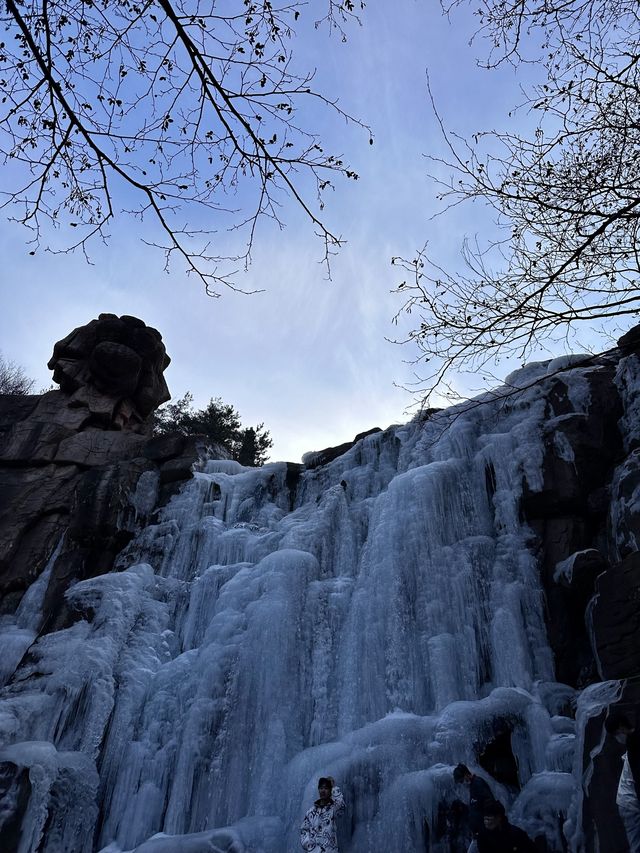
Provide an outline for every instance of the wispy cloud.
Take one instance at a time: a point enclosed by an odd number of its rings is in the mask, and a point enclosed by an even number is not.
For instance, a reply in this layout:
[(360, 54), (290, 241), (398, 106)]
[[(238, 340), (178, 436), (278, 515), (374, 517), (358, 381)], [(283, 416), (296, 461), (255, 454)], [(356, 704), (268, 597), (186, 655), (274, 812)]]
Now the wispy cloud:
[(462, 132), (503, 123), (517, 93), (517, 82), (508, 70), (489, 78), (475, 67), (475, 52), (467, 45), (473, 29), (472, 15), (456, 15), (453, 25), (427, 4), (401, 0), (396, 3), (369, 4), (346, 46), (334, 38), (328, 45), (310, 31), (304, 45), (318, 65), (318, 85), (340, 95), (340, 104), (373, 125), (375, 144), (370, 147), (367, 136), (322, 113), (318, 120), (334, 149), (340, 150), (361, 175), (359, 180), (330, 194), (325, 214), (332, 227), (349, 241), (333, 262), (333, 281), (327, 283), (320, 244), (314, 241), (310, 225), (285, 204), (286, 231), (266, 225), (255, 242), (253, 267), (239, 276), (239, 285), (266, 292), (250, 296), (228, 293), (218, 300), (207, 299), (197, 281), (187, 278), (179, 268), (165, 275), (162, 254), (142, 245), (130, 221), (115, 222), (111, 244), (94, 246), (94, 266), (87, 266), (80, 256), (27, 255), (18, 227), (0, 222), (0, 250), (3, 260), (0, 323), (0, 348), (45, 386), (50, 381), (45, 366), (54, 342), (101, 312), (136, 314), (161, 331), (173, 361), (166, 375), (175, 397), (191, 389), (199, 406), (216, 395), (237, 406), (246, 424), (264, 421), (275, 439), (274, 458), (298, 459), (304, 451), (343, 442), (362, 430), (402, 420), (410, 398), (393, 383), (407, 384), (413, 371), (405, 362), (415, 354), (384, 340), (401, 333), (390, 322), (401, 303), (388, 291), (399, 282), (390, 256), (411, 253), (429, 239), (431, 247), (456, 262), (463, 233), (483, 230), (487, 212), (471, 206), (452, 220), (428, 220), (436, 208), (433, 188), (427, 185), (424, 153), (442, 153), (442, 142), (426, 98), (425, 70), (428, 66), (441, 111), (452, 129)]

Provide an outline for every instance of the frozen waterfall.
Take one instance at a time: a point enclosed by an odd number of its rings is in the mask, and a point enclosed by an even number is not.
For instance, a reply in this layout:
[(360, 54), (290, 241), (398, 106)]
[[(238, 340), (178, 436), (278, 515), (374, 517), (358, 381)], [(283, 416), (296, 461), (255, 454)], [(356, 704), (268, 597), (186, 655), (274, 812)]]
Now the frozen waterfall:
[[(533, 834), (545, 833), (551, 850), (561, 850), (560, 822), (576, 820), (576, 720), (566, 712), (576, 691), (555, 682), (538, 569), (529, 547), (533, 535), (520, 518), (519, 501), (525, 477), (531, 491), (541, 488), (541, 429), (545, 408), (543, 382), (504, 399), (477, 401), (368, 436), (330, 464), (302, 471), (294, 487), (285, 462), (250, 470), (230, 461), (209, 460), (119, 557), (119, 571), (77, 583), (66, 596), (78, 619), (68, 628), (38, 637), (0, 695), (0, 758), (12, 760), (28, 773), (32, 786), (17, 853), (76, 851), (220, 851), (278, 853), (297, 850), (300, 819), (314, 798), (318, 775), (334, 775), (346, 796), (347, 810), (338, 830), (344, 853), (448, 851), (437, 830), (443, 807), (460, 795), (451, 779), (452, 765), (463, 760), (485, 777), (517, 823)], [(490, 740), (498, 725), (508, 725), (519, 785), (500, 785), (476, 765), (476, 745)], [(13, 649), (36, 635), (38, 612), (0, 626)], [(605, 683), (582, 697), (582, 714), (611, 701), (617, 685)], [(565, 375), (579, 404), (589, 405), (579, 368)], [(511, 380), (527, 384), (548, 369), (537, 364)], [(19, 797), (17, 781), (5, 798)]]

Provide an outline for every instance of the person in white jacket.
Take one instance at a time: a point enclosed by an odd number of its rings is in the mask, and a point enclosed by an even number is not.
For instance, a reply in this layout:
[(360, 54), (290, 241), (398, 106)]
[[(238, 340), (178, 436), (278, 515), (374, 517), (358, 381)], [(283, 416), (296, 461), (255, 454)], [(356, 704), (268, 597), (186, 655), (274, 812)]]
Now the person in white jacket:
[(319, 799), (315, 801), (314, 806), (306, 812), (300, 831), (300, 838), (302, 849), (308, 853), (338, 853), (335, 818), (345, 807), (344, 798), (340, 790), (331, 777), (321, 777), (318, 783)]

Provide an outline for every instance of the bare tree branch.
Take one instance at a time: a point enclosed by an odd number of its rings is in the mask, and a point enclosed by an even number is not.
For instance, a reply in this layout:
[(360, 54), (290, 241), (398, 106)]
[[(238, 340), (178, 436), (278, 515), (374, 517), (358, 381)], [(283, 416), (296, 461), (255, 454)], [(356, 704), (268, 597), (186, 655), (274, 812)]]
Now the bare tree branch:
[[(455, 369), (482, 371), (505, 355), (526, 359), (534, 350), (565, 339), (579, 327), (591, 328), (602, 318), (637, 316), (640, 311), (638, 236), (640, 212), (640, 7), (632, 0), (514, 0), (508, 3), (480, 0), (480, 35), (488, 37), (490, 48), (484, 66), (535, 62), (544, 69), (543, 81), (532, 88), (522, 106), (538, 119), (532, 134), (484, 130), (466, 140), (445, 127), (428, 83), (428, 94), (448, 155), (428, 158), (434, 167), (430, 177), (444, 206), (440, 216), (468, 200), (484, 203), (492, 214), (496, 238), (465, 240), (462, 246), (462, 269), (446, 269), (426, 244), (412, 259), (395, 258), (393, 262), (410, 274), (397, 288), (405, 299), (398, 314), (415, 314), (420, 322), (406, 337), (418, 346), (418, 362), (435, 364), (422, 389), (428, 396)], [(446, 10), (449, 14), (465, 0), (458, 0)]]
[[(201, 279), (210, 295), (219, 295), (221, 285), (237, 289), (233, 271), (249, 261), (258, 223), (267, 217), (283, 228), (280, 209), (285, 199), (291, 199), (323, 241), (326, 261), (343, 240), (324, 223), (322, 196), (336, 174), (355, 181), (357, 174), (339, 155), (325, 152), (315, 133), (299, 121), (303, 104), (312, 99), (348, 122), (371, 131), (330, 98), (313, 88), (313, 71), (299, 76), (293, 69), (294, 27), (306, 4), (298, 1), (246, 0), (227, 7), (214, 0), (28, 0), (7, 0), (0, 54), (0, 156), (4, 164), (1, 207), (30, 230), (33, 252), (43, 246), (55, 251), (87, 250), (93, 237), (108, 238), (108, 225), (121, 210), (155, 222), (161, 237), (146, 240), (164, 250), (167, 263), (176, 254), (186, 269)], [(357, 19), (355, 3), (327, 0), (325, 24), (345, 38), (345, 27)], [(78, 229), (78, 238), (56, 248), (51, 242), (52, 230)]]

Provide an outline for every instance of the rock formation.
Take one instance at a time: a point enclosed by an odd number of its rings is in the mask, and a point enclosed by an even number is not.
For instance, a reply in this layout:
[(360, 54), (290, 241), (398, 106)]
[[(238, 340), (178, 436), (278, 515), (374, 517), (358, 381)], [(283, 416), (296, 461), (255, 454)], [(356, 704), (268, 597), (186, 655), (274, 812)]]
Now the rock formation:
[[(640, 458), (628, 420), (634, 413), (633, 384), (627, 382), (624, 375), (640, 369), (640, 327), (634, 328), (619, 341), (619, 348), (592, 361), (583, 392), (589, 402), (587, 416), (570, 399), (560, 373), (551, 393), (547, 395), (542, 490), (526, 491), (521, 508), (536, 536), (533, 546), (538, 558), (546, 595), (549, 638), (555, 657), (557, 679), (579, 689), (605, 679), (623, 679), (619, 705), (634, 717), (640, 707), (640, 562), (637, 555), (640, 542), (640, 507), (632, 499), (640, 480)], [(610, 738), (602, 740), (606, 710), (588, 721), (584, 735), (584, 758), (587, 783), (582, 816), (584, 833), (591, 850), (623, 851), (627, 845), (615, 803), (617, 783), (622, 764), (620, 752)], [(625, 508), (621, 517), (616, 517), (616, 506)], [(622, 370), (620, 356), (626, 356)]]
[(135, 317), (101, 314), (98, 319), (74, 330), (62, 340), (56, 343), (48, 366), (53, 372), (53, 379), (68, 397), (67, 406), (71, 409), (79, 408), (85, 415), (84, 426), (91, 423), (106, 429), (120, 428), (144, 432), (148, 423), (147, 419), (158, 406), (171, 398), (162, 373), (170, 363), (160, 333)]
[(135, 317), (102, 314), (55, 344), (49, 366), (60, 389), (21, 397), (0, 394), (0, 613), (13, 612), (27, 588), (40, 574), (65, 532), (65, 539), (54, 566), (45, 601), (45, 627), (62, 624), (65, 618), (63, 595), (71, 581), (109, 571), (118, 552), (127, 544), (136, 528), (191, 474), (191, 468), (202, 448), (201, 441), (177, 435), (151, 438), (151, 417), (156, 408), (170, 397), (163, 373), (170, 362), (159, 332)]

